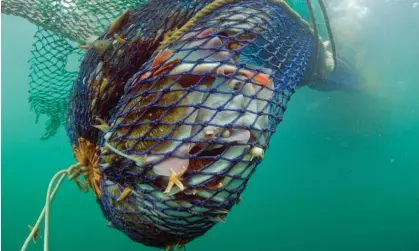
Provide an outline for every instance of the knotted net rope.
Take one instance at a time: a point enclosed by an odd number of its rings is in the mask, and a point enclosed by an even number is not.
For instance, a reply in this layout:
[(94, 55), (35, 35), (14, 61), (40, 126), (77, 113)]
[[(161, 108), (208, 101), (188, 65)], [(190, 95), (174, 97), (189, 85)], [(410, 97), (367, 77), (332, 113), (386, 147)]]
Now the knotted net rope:
[[(79, 164), (84, 167), (86, 177), (109, 224), (134, 240), (150, 246), (166, 248), (181, 246), (204, 234), (219, 222), (224, 222), (228, 213), (240, 200), (240, 196), (269, 146), (270, 139), (282, 119), (289, 100), (296, 89), (316, 79), (324, 79), (333, 68), (326, 50), (315, 31), (283, 1), (255, 0), (231, 1), (182, 1), (152, 0), (136, 8), (129, 8), (100, 35), (86, 45), (87, 51), (71, 91), (66, 119), (66, 130), (74, 149)], [(84, 157), (80, 157), (80, 149), (85, 149)]]
[(101, 175), (97, 182), (102, 195), (97, 198), (105, 216), (111, 224), (134, 240), (155, 247), (182, 245), (202, 235), (217, 223), (224, 221), (227, 214), (237, 202), (269, 145), (269, 140), (282, 118), (288, 102), (296, 88), (309, 82), (313, 76), (320, 77), (329, 70), (323, 45), (311, 28), (283, 1), (247, 1), (178, 1), (149, 1), (143, 8), (159, 9), (162, 16), (149, 21), (150, 13), (141, 9), (130, 10), (121, 17), (121, 26), (108, 32), (96, 41), (86, 55), (73, 91), (68, 116), (67, 131), (73, 143), (81, 136), (99, 145), (99, 168)]

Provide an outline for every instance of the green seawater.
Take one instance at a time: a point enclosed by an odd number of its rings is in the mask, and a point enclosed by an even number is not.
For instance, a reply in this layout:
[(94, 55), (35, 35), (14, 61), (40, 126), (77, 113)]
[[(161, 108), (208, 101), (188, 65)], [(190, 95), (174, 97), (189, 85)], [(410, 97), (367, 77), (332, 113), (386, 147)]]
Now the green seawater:
[[(419, 7), (413, 8), (410, 4), (399, 8), (385, 6), (384, 0), (369, 13), (370, 18), (363, 22), (361, 47), (367, 51), (365, 59), (373, 66), (375, 89), (366, 94), (323, 93), (304, 88), (297, 91), (290, 101), (282, 123), (278, 127), (263, 161), (250, 181), (240, 204), (233, 208), (225, 224), (219, 224), (202, 237), (187, 245), (187, 251), (270, 250), (293, 251), (419, 251), (419, 28)], [(29, 232), (28, 225), (33, 225), (44, 205), (47, 186), (52, 176), (59, 170), (66, 168), (75, 161), (63, 127), (54, 138), (44, 141), (39, 139), (44, 132), (43, 119), (36, 126), (34, 113), (29, 110), (29, 61), (36, 27), (23, 19), (2, 14), (2, 46), (1, 51), (2, 69), (2, 99), (1, 222), (1, 249), (7, 251), (15, 251), (20, 249)], [(87, 194), (80, 193), (74, 183), (65, 181), (51, 205), (50, 250), (100, 250), (104, 251), (129, 250), (155, 250), (134, 242), (121, 233), (106, 226), (106, 221), (91, 192)], [(35, 245), (31, 244), (28, 250), (43, 250), (43, 237)], [(42, 224), (40, 235), (44, 236)], [(370, 71), (364, 73), (368, 78)]]

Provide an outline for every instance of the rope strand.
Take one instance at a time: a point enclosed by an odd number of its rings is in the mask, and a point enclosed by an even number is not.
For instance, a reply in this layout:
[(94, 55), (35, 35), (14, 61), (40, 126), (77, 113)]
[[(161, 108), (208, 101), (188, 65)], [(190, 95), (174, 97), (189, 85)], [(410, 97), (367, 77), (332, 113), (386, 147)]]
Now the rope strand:
[[(59, 171), (54, 175), (49, 184), (46, 197), (46, 202), (44, 207), (35, 225), (26, 239), (20, 251), (25, 251), (27, 248), (31, 240), (39, 230), (39, 226), (42, 220), (45, 216), (44, 242), (44, 251), (48, 251), (48, 246), (49, 222), (50, 208), (50, 204), (55, 195), (62, 183), (67, 174), (70, 178), (70, 180), (74, 180), (78, 183), (81, 184), (76, 178), (82, 173), (83, 167), (78, 163), (71, 166), (67, 169)], [(82, 186), (78, 187), (83, 192), (87, 192), (88, 188)], [(58, 178), (58, 181), (54, 187), (54, 184)], [(77, 175), (72, 175), (75, 173)]]
[(227, 4), (236, 2), (239, 0), (214, 0), (213, 2), (207, 5), (199, 11), (185, 24), (179, 29), (165, 39), (161, 42), (158, 50), (162, 49), (166, 45), (182, 36), (185, 32), (197, 22), (197, 20), (206, 16), (215, 10), (218, 9)]
[(335, 71), (337, 63), (337, 56), (333, 32), (331, 28), (329, 19), (326, 8), (324, 4), (323, 0), (319, 0), (319, 4), (321, 8), (325, 21), (331, 45), (332, 52), (334, 63), (334, 67), (333, 71)]
[(317, 24), (316, 19), (314, 12), (314, 10), (310, 0), (306, 0), (306, 4), (309, 10), (310, 16), (311, 21), (312, 21), (314, 33), (316, 38), (315, 41), (315, 48), (316, 46), (315, 53), (315, 63), (313, 69), (312, 68), (311, 72), (317, 74), (317, 68), (318, 70), (317, 64), (319, 57), (319, 48), (321, 44), (320, 45), (319, 39), (316, 39), (319, 37)]

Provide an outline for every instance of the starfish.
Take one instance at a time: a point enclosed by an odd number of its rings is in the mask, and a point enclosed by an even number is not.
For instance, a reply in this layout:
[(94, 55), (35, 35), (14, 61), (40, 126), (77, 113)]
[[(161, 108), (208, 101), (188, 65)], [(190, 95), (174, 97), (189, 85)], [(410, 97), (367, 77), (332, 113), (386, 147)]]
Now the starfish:
[(171, 168), (170, 167), (171, 176), (170, 174), (168, 185), (164, 193), (169, 193), (175, 184), (182, 192), (184, 189), (184, 187), (180, 180), (180, 179), (186, 170), (186, 167), (182, 167), (182, 170), (178, 173), (177, 173)]
[(99, 160), (98, 149), (95, 144), (93, 144), (89, 141), (83, 138), (78, 138), (78, 146), (73, 144), (73, 152), (75, 157), (79, 164), (84, 167), (83, 173), (82, 173), (92, 189), (96, 197), (99, 198), (102, 194), (100, 186), (100, 180), (102, 179), (102, 175), (99, 169), (98, 160)]
[[(36, 243), (36, 239), (39, 238), (40, 238), (39, 231), (39, 229), (38, 226), (34, 232), (34, 234), (32, 238), (32, 239), (34, 243), (35, 245)], [(31, 230), (29, 231), (33, 231), (33, 226), (29, 225), (28, 224), (28, 228)]]

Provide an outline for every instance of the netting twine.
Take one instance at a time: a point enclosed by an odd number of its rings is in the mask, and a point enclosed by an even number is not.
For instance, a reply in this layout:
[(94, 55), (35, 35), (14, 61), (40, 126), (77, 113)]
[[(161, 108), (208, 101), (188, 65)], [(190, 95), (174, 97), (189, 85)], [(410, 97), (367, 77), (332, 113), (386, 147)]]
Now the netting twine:
[[(44, 208), (42, 211), (30, 233), (24, 243), (22, 247), (21, 251), (25, 251), (30, 242), (32, 238), (35, 242), (35, 239), (39, 231), (39, 226), (43, 218), (45, 218), (44, 235), (44, 251), (48, 251), (49, 247), (48, 245), (49, 237), (49, 224), (50, 206), (51, 202), (66, 176), (69, 176), (69, 180), (74, 180), (76, 183), (80, 191), (86, 193), (89, 187), (87, 183), (82, 182), (77, 178), (88, 168), (79, 163), (77, 163), (72, 165), (67, 169), (59, 171), (54, 175), (49, 184), (46, 196), (46, 200)], [(206, 15), (216, 9), (228, 3), (235, 2), (239, 0), (215, 0), (214, 2), (206, 6), (201, 10), (188, 22), (180, 29), (174, 33), (167, 40), (162, 42), (160, 46), (164, 46), (178, 38), (200, 18)], [(53, 189), (53, 186), (57, 179), (59, 180)], [(282, 0), (272, 0), (274, 1), (278, 1), (282, 2)]]
[[(32, 229), (23, 246), (21, 250), (25, 251), (31, 239), (36, 238), (39, 230), (39, 226), (42, 220), (45, 218), (44, 238), (44, 250), (47, 251), (48, 247), (49, 222), (50, 206), (51, 202), (63, 181), (66, 176), (69, 176), (69, 179), (75, 181), (79, 189), (83, 192), (87, 192), (89, 188), (88, 184), (79, 180), (78, 177), (85, 172), (87, 168), (81, 163), (79, 162), (70, 166), (68, 169), (62, 170), (56, 173), (51, 180), (48, 187), (45, 206), (40, 215), (36, 223)], [(181, 28), (174, 32), (161, 43), (160, 47), (163, 47), (180, 37), (185, 31), (195, 24), (196, 21), (216, 9), (228, 3), (238, 2), (238, 0), (216, 0), (205, 7), (197, 13), (194, 17)], [(278, 3), (283, 3), (283, 0), (271, 0), (271, 2)], [(316, 28), (315, 33), (317, 36)]]
[(34, 226), (32, 228), (30, 233), (26, 239), (21, 249), (23, 251), (27, 248), (31, 240), (36, 240), (38, 234), (41, 221), (45, 218), (44, 237), (44, 250), (48, 250), (49, 225), (50, 205), (54, 197), (66, 176), (69, 176), (69, 180), (74, 180), (76, 183), (80, 191), (86, 193), (89, 187), (86, 182), (81, 182), (78, 178), (83, 172), (83, 166), (79, 163), (71, 165), (68, 169), (66, 169), (59, 171), (54, 175), (49, 184), (46, 196), (46, 202), (44, 207)]

